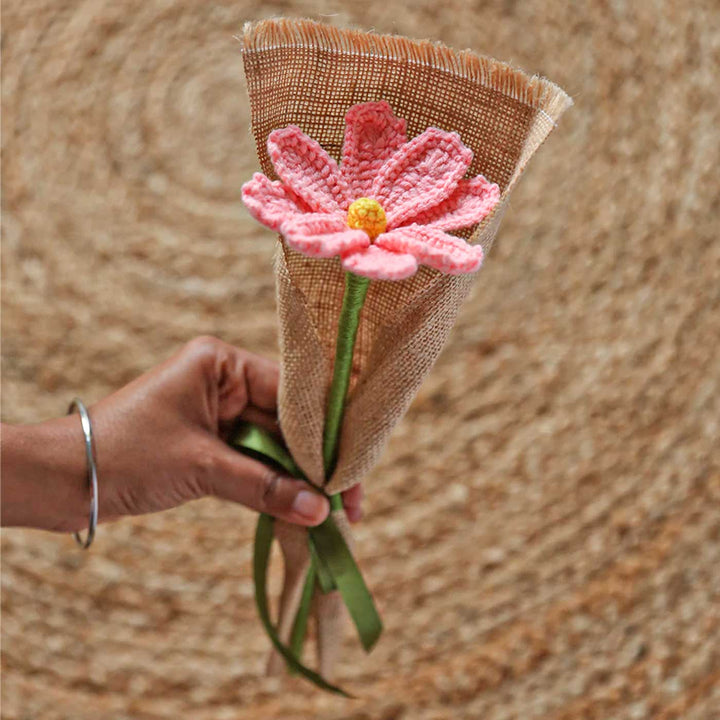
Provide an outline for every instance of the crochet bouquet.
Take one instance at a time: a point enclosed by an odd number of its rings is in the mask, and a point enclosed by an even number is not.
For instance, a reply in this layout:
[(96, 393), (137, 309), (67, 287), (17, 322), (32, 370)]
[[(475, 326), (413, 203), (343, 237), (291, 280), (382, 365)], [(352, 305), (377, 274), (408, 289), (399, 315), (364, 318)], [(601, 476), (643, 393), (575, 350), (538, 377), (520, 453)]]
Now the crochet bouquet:
[[(273, 20), (245, 27), (243, 54), (261, 170), (242, 189), (243, 202), (255, 219), (281, 235), (276, 266), (281, 355), (279, 414), (282, 437), (273, 437), (253, 425), (240, 425), (232, 441), (237, 448), (308, 482), (330, 497), (332, 512), (325, 524), (308, 530), (261, 516), (256, 535), (254, 570), (258, 611), (275, 648), (269, 669), (276, 672), (283, 663), (327, 690), (344, 692), (329, 681), (341, 637), (343, 606), (347, 607), (366, 651), (373, 647), (381, 632), (381, 621), (350, 550), (351, 540), (338, 494), (363, 479), (375, 464), (395, 424), (401, 419), (443, 346), (498, 227), (511, 190), (527, 162), (571, 102), (564, 92), (543, 78), (531, 78), (499, 62), (425, 42), (340, 30), (307, 21)], [(272, 539), (277, 537), (283, 554), (285, 578), (277, 622), (271, 619), (266, 594), (267, 570)], [(312, 670), (301, 661), (309, 614), (316, 618), (319, 671)]]

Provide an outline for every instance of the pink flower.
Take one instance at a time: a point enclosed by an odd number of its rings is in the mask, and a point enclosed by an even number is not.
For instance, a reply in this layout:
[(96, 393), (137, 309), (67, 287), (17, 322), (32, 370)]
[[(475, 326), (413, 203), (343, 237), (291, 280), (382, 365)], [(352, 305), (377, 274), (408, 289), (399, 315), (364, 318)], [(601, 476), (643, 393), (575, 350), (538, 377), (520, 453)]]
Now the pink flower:
[(254, 218), (282, 235), (290, 247), (311, 257), (341, 257), (344, 269), (373, 279), (398, 280), (414, 275), (420, 263), (449, 274), (473, 273), (481, 266), (483, 250), (445, 232), (475, 225), (490, 213), (501, 195), (498, 186), (479, 175), (470, 179), (463, 179), (472, 161), (472, 151), (463, 145), (458, 134), (431, 127), (408, 142), (405, 121), (396, 117), (385, 101), (354, 105), (347, 113), (341, 166), (316, 142), (294, 125), (274, 131), (268, 136), (268, 151), (280, 181), (272, 181), (258, 172), (242, 189), (243, 201)]

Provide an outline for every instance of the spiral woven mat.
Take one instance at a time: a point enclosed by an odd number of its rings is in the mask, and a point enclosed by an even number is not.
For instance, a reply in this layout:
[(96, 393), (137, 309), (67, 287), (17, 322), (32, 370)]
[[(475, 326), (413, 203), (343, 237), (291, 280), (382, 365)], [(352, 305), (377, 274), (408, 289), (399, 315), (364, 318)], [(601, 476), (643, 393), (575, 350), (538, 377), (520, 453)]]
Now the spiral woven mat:
[(276, 354), (271, 234), (249, 220), (239, 201), (239, 186), (256, 167), (236, 35), (245, 20), (278, 14), (302, 15), (476, 49), (546, 75), (568, 90), (577, 102), (520, 181), (504, 226), (443, 356), (367, 485), (366, 520), (357, 531), (358, 556), (386, 621), (386, 634), (370, 658), (348, 637), (338, 677), (361, 697), (353, 702), (324, 695), (299, 680), (261, 677), (268, 642), (255, 615), (249, 569), (253, 514), (210, 498), (166, 513), (101, 527), (93, 551), (82, 554), (69, 537), (18, 530), (2, 531), (2, 715), (9, 720), (309, 718), (362, 720), (643, 718), (703, 720), (720, 717), (720, 281), (717, 66), (720, 61), (720, 12), (716, 3), (541, 2), (283, 2), (102, 1), (68, 2), (3, 2), (3, 418), (27, 422), (60, 414), (75, 392), (92, 402), (151, 366), (196, 334), (212, 333), (262, 353)]

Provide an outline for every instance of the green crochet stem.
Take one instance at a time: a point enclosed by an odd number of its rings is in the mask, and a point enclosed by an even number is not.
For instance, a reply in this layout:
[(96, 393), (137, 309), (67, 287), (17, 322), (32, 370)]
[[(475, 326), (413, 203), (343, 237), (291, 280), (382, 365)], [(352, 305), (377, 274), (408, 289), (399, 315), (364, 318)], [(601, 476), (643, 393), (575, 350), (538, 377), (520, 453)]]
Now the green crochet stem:
[(339, 319), (333, 375), (329, 393), (323, 439), (323, 459), (325, 475), (325, 483), (329, 482), (337, 462), (339, 440), (347, 395), (352, 369), (354, 350), (361, 313), (370, 283), (369, 279), (345, 272), (345, 290)]

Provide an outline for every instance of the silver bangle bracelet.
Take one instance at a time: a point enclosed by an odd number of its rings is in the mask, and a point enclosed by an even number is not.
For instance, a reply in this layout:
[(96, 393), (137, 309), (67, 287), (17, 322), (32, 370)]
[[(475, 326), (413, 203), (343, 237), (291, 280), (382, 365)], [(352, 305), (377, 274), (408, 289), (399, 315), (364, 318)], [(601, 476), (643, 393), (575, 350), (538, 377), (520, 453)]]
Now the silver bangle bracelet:
[(91, 500), (88, 529), (86, 538), (84, 541), (78, 532), (74, 533), (75, 540), (84, 549), (88, 549), (93, 542), (98, 516), (98, 492), (97, 469), (94, 454), (94, 450), (92, 428), (88, 411), (84, 404), (79, 398), (74, 398), (68, 409), (68, 414), (72, 414), (77, 407), (79, 413), (84, 436), (88, 475), (88, 482), (91, 492)]

